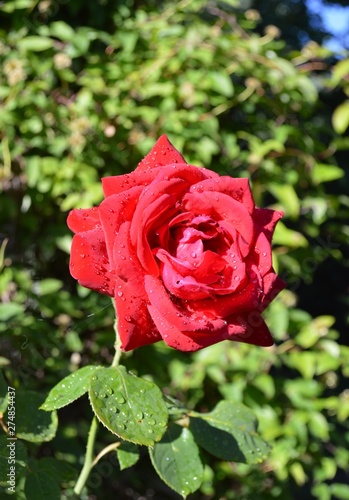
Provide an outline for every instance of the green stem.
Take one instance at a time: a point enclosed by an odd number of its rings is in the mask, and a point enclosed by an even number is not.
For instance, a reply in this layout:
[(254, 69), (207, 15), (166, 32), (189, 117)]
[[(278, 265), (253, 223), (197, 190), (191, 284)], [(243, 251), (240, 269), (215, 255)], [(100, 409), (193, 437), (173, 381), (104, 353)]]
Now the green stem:
[[(80, 495), (84, 487), (89, 475), (91, 470), (98, 460), (105, 453), (98, 455), (94, 461), (93, 458), (93, 454), (97, 430), (98, 428), (98, 421), (94, 415), (91, 425), (90, 429), (87, 443), (86, 454), (84, 464), (77, 482), (74, 489), (74, 493), (77, 495)], [(121, 344), (117, 330), (117, 319), (114, 326), (116, 335), (115, 348), (115, 354), (111, 366), (114, 367), (118, 366), (122, 353)], [(115, 443), (111, 447), (116, 448)]]
[(114, 345), (115, 349), (115, 353), (112, 364), (110, 365), (113, 367), (115, 367), (119, 365), (119, 363), (122, 353), (121, 347), (121, 343), (118, 335), (116, 335), (116, 340)]
[(93, 466), (93, 452), (98, 424), (96, 417), (93, 417), (89, 433), (87, 445), (84, 465), (77, 482), (74, 489), (74, 494), (80, 495), (89, 475), (90, 472)]

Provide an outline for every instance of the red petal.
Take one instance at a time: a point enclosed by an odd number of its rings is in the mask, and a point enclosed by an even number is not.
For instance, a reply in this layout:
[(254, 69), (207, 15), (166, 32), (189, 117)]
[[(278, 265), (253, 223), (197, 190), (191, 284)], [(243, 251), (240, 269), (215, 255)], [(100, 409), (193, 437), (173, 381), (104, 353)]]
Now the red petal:
[(102, 202), (99, 208), (100, 219), (104, 232), (109, 260), (112, 265), (114, 264), (113, 253), (115, 239), (121, 224), (126, 221), (131, 219), (136, 208), (136, 205), (143, 188), (139, 186), (140, 187), (134, 187), (125, 192), (110, 196)]
[(67, 219), (67, 225), (74, 233), (83, 232), (96, 228), (100, 223), (98, 207), (95, 207), (87, 209), (75, 209), (70, 212)]
[(106, 197), (126, 191), (136, 186), (142, 186), (144, 187), (150, 184), (161, 170), (161, 168), (158, 168), (151, 171), (135, 171), (128, 174), (118, 176), (114, 176), (106, 177), (102, 178), (102, 185), (105, 198)]
[(270, 270), (272, 266), (272, 258), (271, 245), (266, 235), (263, 232), (258, 235), (255, 245), (254, 249), (249, 255), (248, 259), (252, 261), (257, 267), (259, 273), (262, 277), (267, 274)]
[(83, 286), (114, 297), (115, 277), (114, 272), (110, 270), (110, 266), (106, 250), (103, 233), (101, 229), (97, 229), (75, 235), (73, 239), (70, 258), (70, 271), (72, 276), (78, 280), (79, 284)]
[(190, 352), (195, 351), (214, 344), (225, 339), (225, 329), (220, 332), (216, 332), (214, 333), (210, 330), (203, 332), (196, 333), (180, 331), (176, 326), (165, 318), (156, 308), (151, 305), (147, 305), (153, 320), (166, 344), (178, 350)]
[(148, 298), (144, 288), (144, 280), (143, 282), (144, 271), (138, 262), (137, 256), (130, 243), (130, 238), (129, 234), (130, 226), (130, 222), (126, 222), (120, 226), (118, 235), (115, 240), (114, 247), (114, 251), (115, 271), (117, 276), (115, 290), (115, 299), (118, 321), (118, 329), (121, 341), (121, 346), (124, 351), (128, 351), (140, 346), (150, 344), (162, 340), (149, 314), (147, 307)]
[(245, 206), (250, 214), (252, 214), (255, 208), (255, 205), (248, 179), (246, 178), (233, 178), (226, 176), (218, 177), (217, 178), (209, 179), (200, 183), (200, 190), (207, 191), (215, 192), (219, 192), (227, 195)]
[(261, 303), (263, 307), (262, 310), (264, 310), (286, 286), (286, 284), (273, 270), (263, 277), (263, 281), (264, 297)]
[(253, 219), (258, 229), (257, 231), (263, 231), (270, 242), (271, 242), (273, 233), (276, 225), (278, 221), (282, 218), (283, 212), (273, 210), (269, 209), (260, 208), (256, 208), (253, 214)]
[(136, 171), (139, 169), (143, 171), (176, 163), (187, 163), (183, 157), (173, 145), (171, 144), (166, 135), (162, 135), (157, 141), (151, 150), (139, 164)]
[(187, 306), (194, 310), (211, 315), (209, 316), (224, 318), (236, 313), (248, 310), (254, 307), (258, 306), (260, 293), (258, 283), (256, 279), (253, 279), (245, 288), (238, 292), (233, 293), (229, 295), (215, 297), (216, 300), (208, 299), (196, 300), (189, 303)]
[(251, 216), (246, 207), (229, 196), (225, 194), (214, 192), (194, 192), (194, 186), (192, 186), (189, 193), (188, 193), (183, 197), (184, 209), (190, 211), (195, 214), (202, 215), (207, 215), (211, 217), (215, 220), (228, 220), (247, 242), (251, 242), (254, 234), (253, 222)]
[(274, 342), (269, 330), (263, 319), (257, 311), (251, 311), (245, 318), (247, 326), (246, 334), (241, 335), (237, 335), (231, 338), (231, 340), (242, 342), (259, 346), (267, 347), (272, 346)]

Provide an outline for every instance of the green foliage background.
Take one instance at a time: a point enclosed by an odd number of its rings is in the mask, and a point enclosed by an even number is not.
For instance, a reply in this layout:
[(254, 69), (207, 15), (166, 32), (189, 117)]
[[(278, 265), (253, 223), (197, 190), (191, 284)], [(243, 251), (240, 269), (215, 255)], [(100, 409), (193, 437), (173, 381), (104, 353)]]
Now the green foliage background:
[[(180, 400), (191, 409), (209, 412), (221, 398), (245, 403), (257, 414), (261, 436), (273, 446), (269, 459), (259, 465), (233, 464), (206, 457), (205, 480), (193, 499), (250, 499), (291, 498), (349, 499), (349, 391), (347, 387), (349, 350), (347, 337), (349, 205), (348, 141), (349, 58), (338, 61), (324, 48), (312, 41), (300, 50), (286, 45), (273, 25), (258, 34), (259, 12), (244, 9), (237, 0), (207, 2), (202, 0), (163, 1), (105, 2), (13, 0), (1, 4), (0, 60), (1, 220), (0, 281), (0, 362), (7, 381), (0, 380), (1, 392), (8, 384), (42, 400), (58, 381), (85, 364), (108, 365), (113, 357), (113, 308), (108, 298), (77, 286), (68, 271), (70, 234), (65, 221), (69, 209), (97, 205), (102, 199), (100, 177), (130, 172), (164, 132), (190, 163), (210, 168), (224, 175), (250, 178), (257, 205), (285, 210), (285, 216), (275, 235), (275, 262), (288, 287), (268, 309), (266, 318), (276, 340), (274, 348), (264, 349), (236, 343), (222, 343), (189, 356), (158, 344), (125, 355), (127, 367), (162, 386), (165, 393)], [(55, 479), (42, 498), (70, 498), (82, 463), (91, 412), (86, 398), (59, 411), (58, 435), (28, 438), (29, 430), (19, 445), (17, 498), (36, 498), (40, 477)], [(145, 452), (134, 467), (120, 472), (118, 462), (107, 457), (96, 466), (82, 498), (179, 498), (158, 479)], [(113, 439), (103, 428), (98, 435), (100, 450)], [(21, 402), (29, 420), (35, 419), (35, 407)], [(6, 484), (2, 478), (0, 496), (7, 496)]]

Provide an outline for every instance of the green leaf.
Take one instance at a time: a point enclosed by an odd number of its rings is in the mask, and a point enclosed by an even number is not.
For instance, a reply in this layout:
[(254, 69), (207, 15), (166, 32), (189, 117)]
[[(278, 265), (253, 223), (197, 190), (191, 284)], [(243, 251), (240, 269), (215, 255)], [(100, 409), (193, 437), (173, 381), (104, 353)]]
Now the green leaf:
[(67, 376), (63, 379), (51, 390), (41, 408), (42, 410), (49, 411), (55, 410), (66, 406), (80, 397), (87, 392), (92, 374), (101, 367), (88, 365)]
[(38, 472), (30, 472), (27, 476), (26, 480), (25, 489), (26, 500), (60, 500), (61, 497), (59, 484), (55, 481), (53, 479), (51, 475), (44, 471)]
[(308, 242), (306, 238), (300, 233), (296, 231), (292, 230), (288, 228), (280, 221), (276, 227), (275, 232), (273, 238), (273, 243), (280, 245), (285, 245), (292, 248), (304, 247), (308, 246)]
[(219, 458), (225, 460), (253, 464), (258, 463), (266, 459), (269, 453), (269, 446), (257, 433), (257, 421), (252, 411), (240, 403), (225, 401), (220, 401), (212, 412), (206, 414), (192, 413), (190, 416), (190, 429), (199, 445), (210, 453)]
[(53, 39), (47, 37), (39, 36), (28, 36), (18, 41), (18, 46), (20, 50), (27, 51), (32, 51), (37, 52), (46, 50), (53, 47), (54, 43)]
[(71, 465), (67, 461), (58, 460), (52, 457), (44, 457), (39, 460), (36, 464), (35, 471), (40, 472), (38, 473), (44, 472), (51, 476), (53, 480), (59, 483), (71, 481), (77, 478), (77, 470)]
[(23, 313), (24, 309), (22, 305), (17, 303), (12, 302), (14, 303), (8, 303), (0, 304), (0, 321), (4, 321), (4, 322)]
[(294, 189), (291, 185), (285, 184), (276, 184), (269, 184), (269, 189), (274, 196), (275, 196), (282, 206), (286, 214), (287, 215), (293, 218), (297, 218), (299, 214), (300, 206), (299, 199)]
[[(315, 184), (319, 184), (323, 182), (327, 182), (335, 180), (340, 178), (344, 176), (344, 170), (339, 167), (334, 165), (322, 164), (315, 164), (312, 170), (312, 177)], [(348, 109), (348, 116), (349, 114), (349, 107)]]
[(138, 447), (136, 444), (129, 442), (122, 442), (120, 446), (116, 449), (121, 471), (132, 466), (138, 461), (140, 456)]
[(0, 371), (0, 414), (5, 412), (8, 404), (8, 386), (7, 381), (6, 381), (2, 371)]
[(156, 471), (163, 481), (170, 487), (185, 498), (188, 494), (192, 493), (198, 489), (202, 483), (204, 471), (203, 467), (199, 454), (199, 450), (196, 444), (193, 436), (189, 429), (180, 426), (172, 423), (169, 427), (160, 442), (155, 444), (154, 447), (149, 449), (151, 460)]
[(335, 130), (338, 134), (341, 134), (345, 132), (349, 125), (349, 100), (346, 100), (346, 101), (339, 105), (335, 110), (332, 116), (332, 123)]
[(53, 22), (50, 26), (50, 29), (51, 35), (61, 40), (69, 42), (74, 40), (74, 37), (76, 33), (74, 29), (64, 21), (55, 21), (57, 22)]
[(55, 293), (62, 289), (63, 285), (62, 281), (56, 279), (50, 278), (40, 281), (35, 283), (35, 291), (38, 295), (42, 296)]
[(49, 441), (53, 439), (56, 433), (58, 422), (56, 412), (48, 413), (38, 408), (43, 402), (44, 396), (41, 394), (33, 391), (23, 390), (16, 390), (15, 404), (16, 412), (15, 416), (16, 432), (16, 437), (32, 442), (37, 443)]
[(232, 97), (234, 93), (234, 89), (232, 81), (229, 75), (223, 73), (215, 72), (210, 72), (208, 76), (207, 80), (211, 88), (218, 93), (226, 97)]
[[(27, 454), (27, 450), (25, 446), (22, 441), (9, 439), (6, 435), (0, 435), (0, 486), (10, 486), (7, 482), (9, 478), (7, 474), (11, 472), (10, 467), (15, 467), (16, 483), (24, 472), (26, 467)], [(9, 447), (9, 443), (11, 446)]]
[(124, 366), (101, 368), (95, 372), (91, 379), (89, 395), (93, 409), (98, 419), (112, 432), (126, 440), (142, 445), (152, 446), (155, 442), (160, 440), (164, 433), (167, 425), (168, 411), (161, 392), (157, 385), (149, 381), (137, 377), (127, 372)]
[(10, 2), (6, 2), (6, 4), (2, 5), (1, 4), (0, 10), (9, 13), (11, 13), (17, 10), (29, 8), (34, 8), (36, 3), (35, 0), (17, 0)]
[(333, 496), (332, 498), (335, 498), (339, 500), (348, 500), (349, 496), (349, 486), (345, 484), (339, 483), (334, 483), (330, 485), (330, 489)]

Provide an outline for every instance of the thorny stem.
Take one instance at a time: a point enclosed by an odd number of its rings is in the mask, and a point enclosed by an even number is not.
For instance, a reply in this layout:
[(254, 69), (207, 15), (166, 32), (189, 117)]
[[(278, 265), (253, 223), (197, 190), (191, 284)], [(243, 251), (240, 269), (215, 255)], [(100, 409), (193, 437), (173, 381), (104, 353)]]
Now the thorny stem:
[[(84, 487), (89, 475), (91, 470), (94, 466), (98, 462), (100, 458), (113, 449), (116, 449), (120, 443), (114, 443), (108, 446), (99, 453), (95, 459), (93, 459), (94, 452), (94, 448), (98, 426), (98, 419), (94, 416), (92, 420), (87, 443), (85, 459), (84, 464), (77, 482), (74, 489), (74, 493), (77, 495), (80, 495)], [(115, 353), (111, 367), (117, 367), (119, 363), (122, 353), (121, 348), (121, 344), (117, 330), (117, 321), (116, 319), (114, 327), (116, 335), (115, 348)]]

